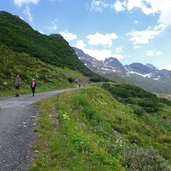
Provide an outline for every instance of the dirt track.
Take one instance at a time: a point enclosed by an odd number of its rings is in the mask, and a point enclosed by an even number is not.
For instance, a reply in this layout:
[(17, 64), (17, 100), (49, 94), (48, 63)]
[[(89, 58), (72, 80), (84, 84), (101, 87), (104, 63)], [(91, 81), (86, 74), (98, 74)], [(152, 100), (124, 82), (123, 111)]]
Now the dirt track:
[(64, 90), (60, 90), (43, 93), (36, 94), (34, 97), (31, 95), (22, 95), (19, 97), (1, 97), (0, 100), (0, 171), (23, 171), (27, 170), (27, 168), (31, 163), (33, 155), (32, 151), (32, 147), (35, 143), (36, 137), (34, 130), (35, 126), (35, 120), (37, 119), (38, 115), (38, 111), (32, 104), (47, 97), (55, 95), (60, 94), (66, 91), (70, 91), (72, 89), (66, 89)]

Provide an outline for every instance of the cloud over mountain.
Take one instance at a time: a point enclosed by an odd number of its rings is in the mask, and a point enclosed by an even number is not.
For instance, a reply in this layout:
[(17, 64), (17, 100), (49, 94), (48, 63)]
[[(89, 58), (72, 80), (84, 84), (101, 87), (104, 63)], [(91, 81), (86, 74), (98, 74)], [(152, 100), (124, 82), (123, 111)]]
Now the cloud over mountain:
[(35, 4), (35, 5), (39, 3), (40, 0), (14, 0), (14, 3), (20, 7), (23, 5), (31, 4)]

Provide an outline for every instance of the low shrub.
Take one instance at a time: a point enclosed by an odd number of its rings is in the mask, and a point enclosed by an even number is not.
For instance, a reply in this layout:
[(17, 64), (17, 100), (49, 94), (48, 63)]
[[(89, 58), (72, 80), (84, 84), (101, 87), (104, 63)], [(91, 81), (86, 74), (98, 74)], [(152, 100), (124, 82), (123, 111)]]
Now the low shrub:
[(159, 111), (159, 107), (160, 105), (154, 100), (153, 102), (150, 98), (149, 100), (145, 99), (141, 99), (138, 103), (138, 105), (142, 107), (147, 113), (154, 113)]
[(144, 116), (145, 112), (143, 108), (136, 106), (134, 109), (134, 113), (138, 116), (142, 116), (140, 117)]
[(162, 156), (158, 155), (156, 151), (153, 149), (144, 149), (140, 148), (133, 146), (135, 147), (129, 147), (123, 150), (121, 154), (121, 161), (124, 166), (130, 171), (138, 171), (136, 170), (143, 171), (169, 171), (171, 170), (171, 166), (169, 164)]
[(110, 92), (114, 98), (118, 100), (120, 102), (126, 104), (132, 104), (137, 107), (134, 111), (134, 113), (139, 115), (143, 114), (143, 110), (148, 113), (154, 113), (158, 112), (161, 106), (161, 102), (160, 101), (155, 94), (153, 94), (138, 87), (132, 85), (126, 84), (117, 84), (113, 85), (106, 83), (101, 86), (106, 90)]
[(71, 77), (70, 78), (69, 76), (68, 81), (71, 83), (75, 82), (75, 79)]
[(171, 101), (165, 98), (160, 98), (160, 100), (159, 98), (160, 102), (165, 104), (171, 106)]
[(85, 115), (86, 119), (91, 120), (93, 119), (95, 114), (96, 114), (96, 110), (93, 108), (89, 107), (85, 107), (83, 111), (84, 113), (84, 117)]

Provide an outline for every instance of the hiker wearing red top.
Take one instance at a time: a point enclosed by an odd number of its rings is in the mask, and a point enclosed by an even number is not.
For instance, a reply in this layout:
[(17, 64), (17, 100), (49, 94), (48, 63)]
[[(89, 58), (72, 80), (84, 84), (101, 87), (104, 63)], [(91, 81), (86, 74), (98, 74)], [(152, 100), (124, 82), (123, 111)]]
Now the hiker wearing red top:
[(31, 84), (31, 86), (33, 97), (35, 93), (36, 83), (35, 79), (32, 79)]

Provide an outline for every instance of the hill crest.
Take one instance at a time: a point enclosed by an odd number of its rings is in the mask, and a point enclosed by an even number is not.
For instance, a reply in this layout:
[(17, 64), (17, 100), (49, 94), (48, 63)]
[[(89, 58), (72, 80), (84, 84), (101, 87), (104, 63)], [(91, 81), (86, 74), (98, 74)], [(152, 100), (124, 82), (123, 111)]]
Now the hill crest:
[(80, 72), (91, 79), (92, 80), (107, 80), (96, 74), (86, 67), (77, 57), (71, 46), (69, 44), (62, 36), (58, 34), (44, 35), (35, 30), (28, 24), (17, 16), (11, 14), (7, 12), (1, 11), (0, 14), (0, 42), (7, 46), (10, 49), (16, 52), (23, 53), (25, 53), (32, 57), (37, 58), (49, 64), (56, 66), (66, 68), (64, 67), (69, 68), (73, 70), (76, 70)]

